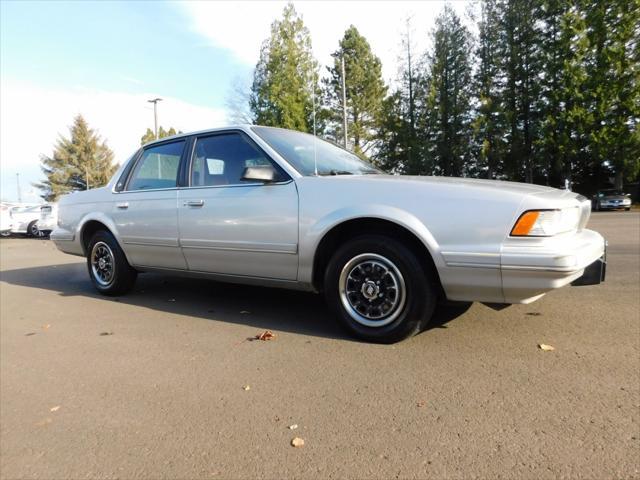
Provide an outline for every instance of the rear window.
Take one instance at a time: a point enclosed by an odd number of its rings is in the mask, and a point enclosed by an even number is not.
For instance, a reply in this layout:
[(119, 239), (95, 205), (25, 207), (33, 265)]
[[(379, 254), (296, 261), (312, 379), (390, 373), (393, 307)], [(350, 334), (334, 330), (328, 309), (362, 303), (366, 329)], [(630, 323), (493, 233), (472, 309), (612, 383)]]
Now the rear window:
[(144, 150), (142, 156), (136, 165), (131, 175), (127, 189), (128, 191), (137, 190), (172, 188), (176, 187), (179, 166), (182, 153), (184, 149), (185, 141), (180, 141), (154, 146)]

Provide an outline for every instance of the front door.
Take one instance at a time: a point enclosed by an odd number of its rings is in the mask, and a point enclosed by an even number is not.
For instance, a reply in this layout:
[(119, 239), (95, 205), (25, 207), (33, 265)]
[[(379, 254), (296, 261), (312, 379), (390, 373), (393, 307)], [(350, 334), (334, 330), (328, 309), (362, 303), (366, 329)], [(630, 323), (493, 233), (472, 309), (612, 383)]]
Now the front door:
[[(180, 243), (190, 270), (213, 273), (287, 280), (296, 280), (298, 264), (298, 196), (295, 184), (282, 169), (269, 159), (247, 135), (241, 132), (227, 132), (196, 138), (189, 173), (189, 187), (180, 189), (178, 195), (178, 217), (180, 236)], [(241, 180), (245, 167), (272, 164), (281, 176), (283, 181), (269, 184)]]
[(178, 269), (186, 269), (186, 263), (178, 243), (177, 197), (177, 179), (180, 162), (185, 146), (185, 139), (151, 146), (145, 149), (135, 165), (123, 191), (114, 194), (114, 201), (112, 214), (124, 249), (130, 262), (136, 266)]

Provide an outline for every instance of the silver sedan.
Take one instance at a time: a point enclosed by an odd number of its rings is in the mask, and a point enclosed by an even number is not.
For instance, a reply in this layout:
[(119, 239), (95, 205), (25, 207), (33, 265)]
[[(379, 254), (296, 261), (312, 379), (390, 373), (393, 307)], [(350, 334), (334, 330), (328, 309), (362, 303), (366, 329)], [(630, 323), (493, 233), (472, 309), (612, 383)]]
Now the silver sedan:
[(458, 301), (497, 304), (530, 303), (553, 289), (569, 284), (596, 284), (604, 279), (605, 240), (596, 232), (586, 229), (591, 201), (573, 193), (536, 185), (460, 178), (392, 176), (384, 174), (350, 152), (308, 134), (267, 127), (239, 126), (176, 136), (145, 145), (128, 160), (105, 187), (66, 195), (59, 203), (58, 226), (50, 236), (61, 251), (86, 257), (89, 274), (97, 290), (106, 295), (122, 295), (132, 287), (138, 272), (157, 271), (212, 278), (225, 281), (323, 292), (335, 315), (350, 332), (363, 339), (380, 342), (396, 342), (424, 329), (439, 301)]

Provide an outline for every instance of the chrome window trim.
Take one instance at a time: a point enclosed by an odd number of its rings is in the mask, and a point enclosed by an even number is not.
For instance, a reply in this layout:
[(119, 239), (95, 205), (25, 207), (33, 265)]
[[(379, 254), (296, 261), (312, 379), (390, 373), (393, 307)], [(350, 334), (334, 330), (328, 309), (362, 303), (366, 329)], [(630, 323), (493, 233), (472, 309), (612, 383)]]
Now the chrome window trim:
[(236, 184), (221, 185), (201, 186), (192, 186), (178, 187), (179, 190), (198, 190), (202, 189), (223, 188), (253, 187), (260, 187), (271, 186), (284, 185), (294, 182), (290, 179), (282, 182), (262, 183)]
[(117, 194), (137, 193), (146, 192), (154, 192), (167, 191), (178, 190), (181, 188), (179, 187), (172, 187), (170, 188), (148, 189), (129, 190), (125, 190), (119, 191), (112, 190), (112, 193)]

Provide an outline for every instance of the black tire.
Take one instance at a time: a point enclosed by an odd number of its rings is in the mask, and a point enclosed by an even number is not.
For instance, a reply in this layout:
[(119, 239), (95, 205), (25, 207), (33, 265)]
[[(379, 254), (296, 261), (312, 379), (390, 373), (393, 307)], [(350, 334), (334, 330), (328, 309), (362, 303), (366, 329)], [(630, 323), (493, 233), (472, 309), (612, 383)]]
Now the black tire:
[[(96, 232), (89, 242), (87, 249), (87, 264), (89, 275), (95, 288), (103, 295), (112, 296), (117, 296), (126, 293), (131, 290), (137, 277), (137, 271), (129, 265), (123, 252), (113, 235), (107, 231), (101, 230)], [(101, 258), (104, 262), (99, 262)]]
[[(415, 253), (401, 242), (393, 238), (381, 235), (363, 235), (350, 241), (337, 250), (329, 262), (325, 273), (324, 288), (326, 300), (340, 322), (350, 333), (363, 340), (379, 343), (394, 343), (414, 335), (425, 329), (437, 303), (436, 291)], [(402, 285), (404, 285), (404, 295), (402, 295)]]
[(35, 221), (30, 222), (27, 228), (27, 232), (26, 233), (27, 237), (39, 238), (43, 236), (42, 232), (38, 229), (37, 222), (37, 220), (33, 220)]
[(626, 211), (630, 211), (630, 207), (626, 207), (625, 210)]

